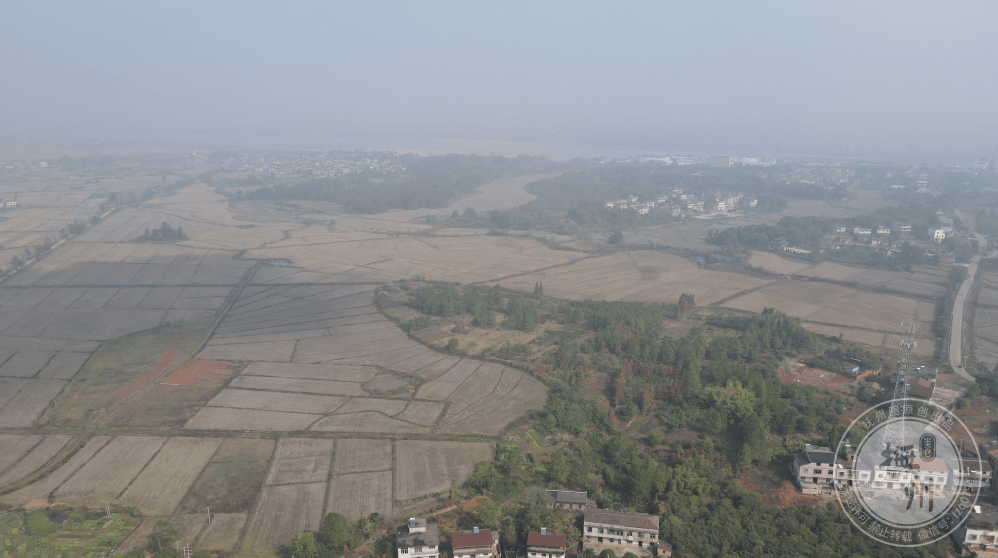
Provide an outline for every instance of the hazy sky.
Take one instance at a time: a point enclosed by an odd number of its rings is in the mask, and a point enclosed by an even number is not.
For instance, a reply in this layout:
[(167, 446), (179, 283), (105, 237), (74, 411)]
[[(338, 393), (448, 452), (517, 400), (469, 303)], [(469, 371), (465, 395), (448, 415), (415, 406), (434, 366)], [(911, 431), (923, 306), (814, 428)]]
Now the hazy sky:
[(0, 133), (69, 134), (97, 136), (211, 133), (440, 136), (605, 144), (670, 144), (793, 150), (799, 145), (857, 147), (880, 145), (926, 151), (951, 149), (988, 154), (998, 141), (998, 9), (997, 2), (642, 2), (269, 2), (38, 2), (2, 0), (0, 12)]

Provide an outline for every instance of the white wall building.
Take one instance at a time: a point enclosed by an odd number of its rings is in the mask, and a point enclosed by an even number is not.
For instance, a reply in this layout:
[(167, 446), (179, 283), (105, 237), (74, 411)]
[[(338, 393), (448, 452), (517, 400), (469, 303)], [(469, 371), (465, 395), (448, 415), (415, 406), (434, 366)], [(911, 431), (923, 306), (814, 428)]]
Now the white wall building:
[(436, 524), (427, 524), (426, 519), (418, 518), (410, 518), (407, 524), (397, 528), (397, 558), (439, 558), (439, 541), (438, 528)]

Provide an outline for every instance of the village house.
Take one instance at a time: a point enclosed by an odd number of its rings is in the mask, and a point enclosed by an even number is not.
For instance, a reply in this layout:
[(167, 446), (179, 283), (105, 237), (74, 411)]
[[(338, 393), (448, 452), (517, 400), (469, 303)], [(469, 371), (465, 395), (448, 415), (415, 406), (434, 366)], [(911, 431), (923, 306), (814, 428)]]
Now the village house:
[(992, 506), (982, 505), (975, 505), (964, 523), (954, 531), (952, 537), (957, 544), (962, 544), (968, 551), (981, 553), (986, 552), (991, 555), (998, 551), (998, 512)]
[(911, 233), (912, 227), (910, 224), (902, 224), (899, 226), (899, 230), (901, 234)]
[(845, 233), (847, 230), (848, 229), (844, 226), (839, 226), (837, 227), (836, 228), (836, 233)]
[(797, 452), (790, 464), (791, 473), (795, 483), (803, 494), (832, 494), (836, 480), (836, 457), (834, 452), (826, 447), (813, 447), (808, 443), (803, 450)]
[(425, 518), (409, 518), (408, 523), (397, 528), (396, 546), (398, 551), (397, 558), (439, 558), (439, 543), (438, 526), (434, 524), (428, 524)]
[(651, 555), (658, 544), (659, 524), (659, 516), (646, 514), (620, 512), (616, 510), (588, 508), (584, 514), (583, 536), (584, 548), (593, 549), (597, 554), (609, 548), (619, 555), (630, 552), (640, 555)]
[(993, 469), (990, 463), (985, 459), (971, 458), (964, 458), (962, 461), (963, 469), (952, 471), (953, 482), (955, 490), (985, 491), (989, 491), (993, 482)]
[(567, 546), (567, 537), (563, 534), (555, 534), (547, 532), (546, 528), (541, 528), (540, 532), (534, 531), (529, 531), (527, 539), (527, 558), (565, 558)]
[(450, 532), (453, 554), (453, 558), (498, 558), (498, 533), (494, 533), (489, 529), (481, 529), (475, 527), (471, 530)]
[(940, 227), (932, 227), (928, 229), (928, 233), (930, 237), (934, 242), (939, 243), (947, 237), (947, 233), (946, 228)]
[(907, 393), (910, 396), (928, 400), (932, 397), (934, 390), (934, 382), (924, 378), (918, 378), (913, 382), (909, 383)]
[(877, 229), (877, 234), (882, 235), (889, 235), (891, 232), (891, 228), (883, 226), (878, 226)]
[(596, 502), (587, 498), (587, 492), (549, 489), (546, 493), (548, 501), (548, 507), (553, 509), (568, 510), (582, 510), (588, 507), (596, 507)]
[(868, 235), (872, 234), (872, 229), (868, 228), (859, 227), (855, 227), (853, 231), (854, 234), (861, 235)]

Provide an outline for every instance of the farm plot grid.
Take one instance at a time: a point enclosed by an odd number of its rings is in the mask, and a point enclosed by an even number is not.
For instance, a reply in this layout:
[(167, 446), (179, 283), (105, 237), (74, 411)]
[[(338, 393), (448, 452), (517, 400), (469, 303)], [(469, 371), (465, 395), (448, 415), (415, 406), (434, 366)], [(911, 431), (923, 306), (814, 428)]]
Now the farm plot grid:
[[(189, 430), (248, 430), (415, 434), (452, 433), (498, 435), (508, 423), (530, 410), (541, 408), (546, 392), (542, 383), (517, 370), (472, 359), (447, 357), (412, 341), (372, 306), (374, 285), (284, 286), (248, 285), (218, 327), (198, 358), (249, 362), (245, 369), (186, 423)], [(429, 380), (405, 396), (378, 397), (371, 386), (382, 370)]]

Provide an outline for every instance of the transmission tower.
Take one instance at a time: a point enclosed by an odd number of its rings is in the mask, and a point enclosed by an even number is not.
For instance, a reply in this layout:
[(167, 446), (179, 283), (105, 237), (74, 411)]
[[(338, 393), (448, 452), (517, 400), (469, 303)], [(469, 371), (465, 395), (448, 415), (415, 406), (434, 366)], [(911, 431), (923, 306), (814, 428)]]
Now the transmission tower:
[(905, 337), (901, 343), (902, 351), (893, 397), (890, 407), (890, 417), (884, 432), (884, 438), (883, 442), (885, 451), (898, 451), (904, 448), (904, 434), (905, 418), (904, 411), (907, 401), (907, 370), (909, 363), (910, 352), (913, 346), (913, 337), (917, 322), (913, 320), (905, 327), (902, 323), (902, 327), (905, 331)]

